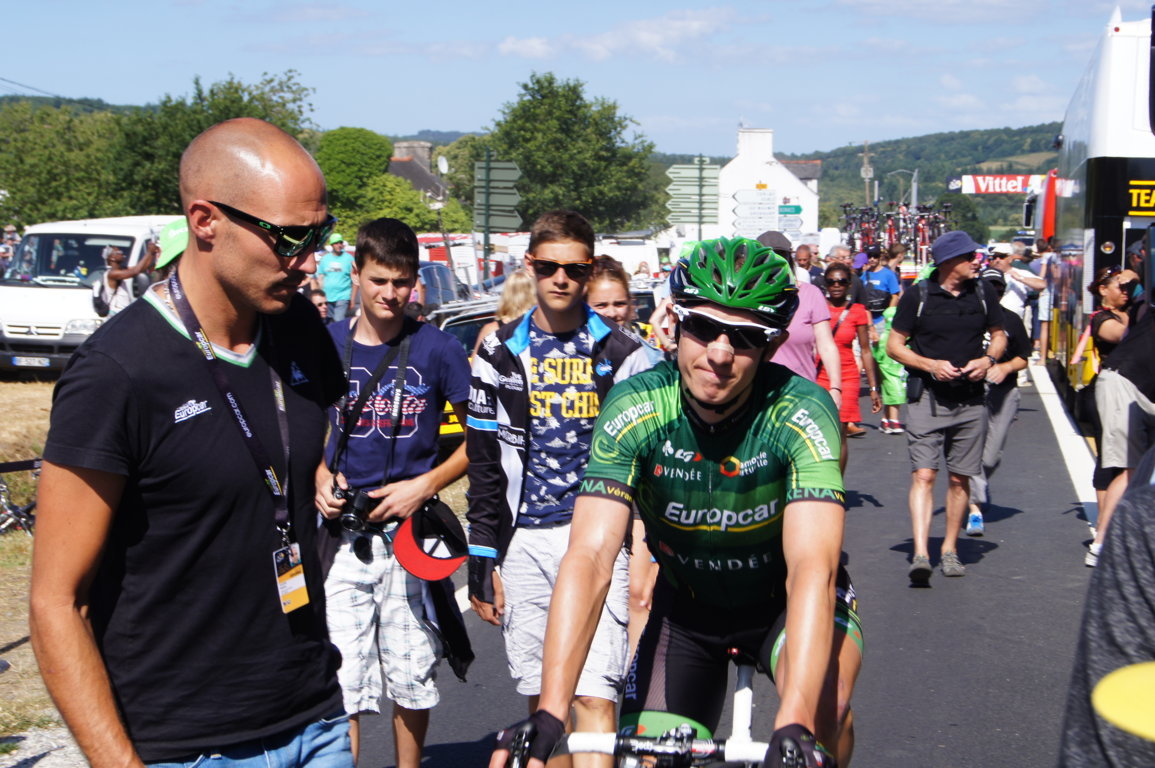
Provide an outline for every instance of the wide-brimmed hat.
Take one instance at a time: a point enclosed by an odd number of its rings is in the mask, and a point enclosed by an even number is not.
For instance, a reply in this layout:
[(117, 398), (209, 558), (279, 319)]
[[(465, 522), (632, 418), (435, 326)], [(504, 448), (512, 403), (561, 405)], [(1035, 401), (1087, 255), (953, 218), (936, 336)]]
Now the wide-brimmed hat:
[(945, 262), (960, 256), (973, 255), (976, 251), (985, 250), (984, 246), (974, 241), (969, 234), (960, 230), (956, 230), (945, 233), (935, 240), (931, 247), (933, 262), (937, 267)]

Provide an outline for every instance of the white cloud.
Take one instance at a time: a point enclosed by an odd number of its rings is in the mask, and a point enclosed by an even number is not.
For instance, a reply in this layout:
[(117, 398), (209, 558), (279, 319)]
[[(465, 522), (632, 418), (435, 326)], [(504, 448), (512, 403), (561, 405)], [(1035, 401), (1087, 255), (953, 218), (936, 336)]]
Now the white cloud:
[(940, 85), (947, 90), (954, 91), (960, 90), (963, 86), (963, 82), (955, 76), (948, 73), (940, 76), (939, 81)]
[(507, 37), (497, 46), (500, 54), (519, 56), (524, 58), (539, 59), (547, 58), (556, 48), (545, 38), (541, 37), (521, 38)]
[(974, 95), (969, 93), (958, 93), (956, 94), (947, 94), (938, 96), (935, 100), (943, 107), (947, 109), (961, 111), (970, 111), (968, 110), (980, 111), (985, 108), (985, 104), (981, 99)]
[(923, 0), (837, 0), (838, 5), (859, 11), (867, 16), (927, 20), (942, 24), (988, 22), (1002, 24), (1015, 20), (1037, 18), (1046, 11), (1047, 0), (1019, 0), (1013, 4), (1002, 0), (937, 0), (930, 2)]
[(1052, 90), (1051, 86), (1039, 76), (1034, 74), (1015, 76), (1011, 81), (1011, 86), (1014, 92), (1021, 94), (1033, 95), (1045, 93)]
[(580, 54), (591, 60), (600, 61), (623, 55), (641, 55), (661, 61), (669, 62), (679, 58), (679, 51), (690, 43), (708, 38), (729, 26), (734, 14), (727, 9), (674, 10), (661, 17), (624, 22), (601, 33), (589, 36), (562, 35), (551, 39), (539, 37), (519, 39), (510, 37), (498, 44), (498, 52), (503, 55), (540, 58), (572, 52)]
[(368, 17), (369, 13), (363, 9), (348, 5), (313, 3), (306, 2), (267, 6), (260, 10), (246, 14), (242, 17), (248, 21), (318, 24), (330, 24)]

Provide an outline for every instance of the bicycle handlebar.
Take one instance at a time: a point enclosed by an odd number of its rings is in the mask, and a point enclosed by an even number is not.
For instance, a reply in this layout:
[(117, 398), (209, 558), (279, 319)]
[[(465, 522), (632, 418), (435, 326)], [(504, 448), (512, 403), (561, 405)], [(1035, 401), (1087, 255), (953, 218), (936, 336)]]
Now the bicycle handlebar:
[(679, 757), (685, 760), (703, 760), (720, 759), (727, 762), (745, 762), (760, 763), (765, 758), (769, 745), (763, 742), (749, 741), (694, 739), (683, 740), (672, 737), (621, 736), (611, 733), (578, 733), (567, 734), (554, 752), (554, 756), (587, 753), (642, 757), (650, 756), (663, 757)]

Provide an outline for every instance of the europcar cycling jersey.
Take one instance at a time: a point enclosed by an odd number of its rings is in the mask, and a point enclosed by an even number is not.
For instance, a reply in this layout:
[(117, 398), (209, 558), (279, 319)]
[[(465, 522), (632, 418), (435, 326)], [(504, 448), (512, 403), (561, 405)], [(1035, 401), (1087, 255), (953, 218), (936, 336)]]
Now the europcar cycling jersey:
[(615, 386), (604, 405), (595, 427), (590, 459), (582, 485), (582, 495), (599, 496), (637, 505), (646, 527), (647, 545), (660, 562), (662, 574), (683, 593), (716, 606), (742, 607), (784, 592), (785, 570), (781, 540), (784, 506), (792, 501), (815, 500), (844, 503), (843, 484), (838, 462), (840, 443), (836, 411), (828, 394), (813, 383), (772, 362), (758, 370), (747, 412), (726, 429), (710, 434), (693, 422), (682, 396), (680, 374), (674, 362), (664, 362)]

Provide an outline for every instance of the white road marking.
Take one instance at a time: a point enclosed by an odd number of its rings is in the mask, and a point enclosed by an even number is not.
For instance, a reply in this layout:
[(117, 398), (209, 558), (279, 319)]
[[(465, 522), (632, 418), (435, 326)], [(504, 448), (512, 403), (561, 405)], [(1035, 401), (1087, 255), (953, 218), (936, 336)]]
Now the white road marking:
[(1095, 460), (1090, 448), (1068, 412), (1045, 367), (1038, 364), (1030, 364), (1029, 372), (1049, 419), (1078, 500), (1088, 520), (1097, 519), (1097, 504), (1095, 491), (1092, 482)]

